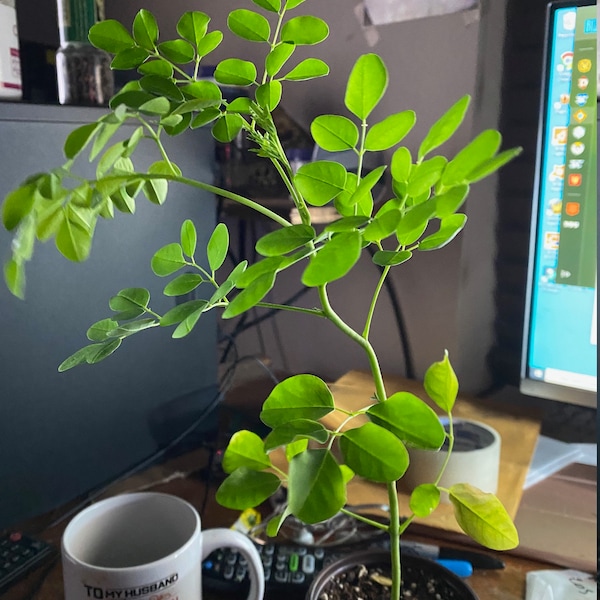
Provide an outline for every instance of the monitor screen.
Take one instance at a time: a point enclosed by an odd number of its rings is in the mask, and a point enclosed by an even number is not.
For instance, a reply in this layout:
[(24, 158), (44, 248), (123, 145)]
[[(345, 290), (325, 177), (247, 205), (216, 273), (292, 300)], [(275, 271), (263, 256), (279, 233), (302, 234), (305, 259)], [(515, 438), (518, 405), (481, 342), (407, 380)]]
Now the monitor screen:
[(596, 406), (597, 375), (597, 171), (597, 19), (595, 3), (589, 0), (551, 3), (548, 7), (542, 97), (540, 112), (529, 261), (524, 340), (521, 373), (521, 391), (530, 395), (583, 405)]

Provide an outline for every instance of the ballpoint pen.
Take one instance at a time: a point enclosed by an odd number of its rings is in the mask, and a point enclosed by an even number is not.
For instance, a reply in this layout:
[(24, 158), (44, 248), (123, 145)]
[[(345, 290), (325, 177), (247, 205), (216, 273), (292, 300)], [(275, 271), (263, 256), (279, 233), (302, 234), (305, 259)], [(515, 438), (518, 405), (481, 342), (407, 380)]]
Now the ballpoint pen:
[(504, 563), (495, 557), (484, 553), (473, 551), (453, 548), (418, 542), (401, 540), (401, 548), (405, 553), (435, 560), (451, 560), (466, 561), (471, 564), (473, 568), (486, 569), (500, 569), (504, 568)]

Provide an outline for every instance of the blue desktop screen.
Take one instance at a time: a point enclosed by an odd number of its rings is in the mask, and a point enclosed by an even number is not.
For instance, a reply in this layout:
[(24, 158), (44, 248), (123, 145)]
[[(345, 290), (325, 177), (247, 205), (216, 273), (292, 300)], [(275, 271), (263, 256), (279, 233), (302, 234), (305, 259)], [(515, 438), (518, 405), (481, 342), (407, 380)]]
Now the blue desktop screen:
[(529, 346), (527, 352), (527, 376), (532, 379), (590, 391), (596, 391), (597, 369), (597, 149), (596, 5), (560, 7), (551, 13), (551, 26), (549, 30), (543, 122), (544, 128), (538, 153), (537, 209), (535, 239), (535, 266), (531, 278), (531, 311), (529, 315)]

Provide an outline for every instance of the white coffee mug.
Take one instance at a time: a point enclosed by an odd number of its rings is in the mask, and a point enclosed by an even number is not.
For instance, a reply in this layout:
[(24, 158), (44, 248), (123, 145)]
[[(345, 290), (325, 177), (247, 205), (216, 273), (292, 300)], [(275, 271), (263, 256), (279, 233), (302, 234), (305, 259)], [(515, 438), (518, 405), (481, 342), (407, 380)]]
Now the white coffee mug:
[(239, 532), (222, 528), (201, 531), (200, 516), (191, 504), (175, 496), (151, 492), (142, 492), (115, 496), (92, 505), (75, 516), (67, 526), (62, 539), (62, 556), (65, 600), (201, 600), (201, 563), (214, 549), (228, 547), (238, 549), (247, 560), (250, 579), (250, 589), (248, 600), (262, 600), (264, 593), (264, 573), (260, 555), (250, 540)]

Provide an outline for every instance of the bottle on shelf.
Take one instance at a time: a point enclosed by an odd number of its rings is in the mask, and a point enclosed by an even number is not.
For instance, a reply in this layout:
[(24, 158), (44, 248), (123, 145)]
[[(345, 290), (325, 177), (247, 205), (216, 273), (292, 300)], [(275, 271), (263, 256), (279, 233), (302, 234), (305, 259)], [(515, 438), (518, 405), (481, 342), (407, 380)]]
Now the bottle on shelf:
[(16, 8), (15, 4), (17, 0), (0, 0), (0, 99), (19, 100), (22, 98), (22, 86)]
[(107, 105), (114, 91), (114, 79), (110, 66), (111, 58), (107, 53), (91, 45), (88, 40), (88, 30), (103, 17), (103, 0), (58, 0), (58, 17), (60, 44), (56, 57), (57, 80), (59, 100), (60, 104), (79, 105)]

